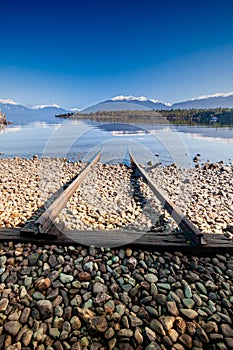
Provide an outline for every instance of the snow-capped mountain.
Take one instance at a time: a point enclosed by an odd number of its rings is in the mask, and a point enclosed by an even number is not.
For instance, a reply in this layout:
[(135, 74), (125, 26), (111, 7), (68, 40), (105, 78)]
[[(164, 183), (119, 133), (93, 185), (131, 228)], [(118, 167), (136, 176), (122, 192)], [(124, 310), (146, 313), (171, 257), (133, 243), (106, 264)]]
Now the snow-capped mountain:
[(188, 109), (195, 108), (199, 109), (203, 108), (205, 109), (212, 108), (216, 108), (220, 107), (225, 108), (233, 108), (233, 92), (229, 92), (227, 93), (218, 93), (207, 95), (200, 96), (189, 100), (172, 104), (171, 108), (176, 109), (178, 108), (183, 109)]
[(112, 98), (108, 100), (103, 101), (95, 105), (90, 106), (82, 110), (82, 112), (87, 113), (89, 113), (99, 111), (123, 110), (145, 110), (150, 109), (148, 110), (155, 109), (157, 110), (162, 109), (169, 109), (168, 104), (160, 102), (159, 100), (153, 99), (149, 99), (143, 96), (138, 97), (121, 95)]
[(0, 103), (4, 104), (8, 104), (17, 105), (19, 104), (15, 101), (11, 99), (0, 99)]
[(34, 117), (45, 117), (43, 116), (50, 117), (55, 116), (55, 114), (60, 114), (65, 113), (68, 111), (67, 110), (55, 104), (47, 105), (43, 105), (33, 106), (31, 107), (23, 105), (13, 100), (9, 99), (0, 99), (0, 108), (3, 113), (5, 113), (8, 119), (14, 117), (29, 116), (33, 118)]
[(189, 109), (194, 108), (201, 109), (216, 108), (220, 107), (227, 108), (233, 108), (233, 91), (228, 93), (217, 93), (209, 95), (200, 96), (189, 100), (173, 103), (166, 103), (162, 102), (157, 99), (149, 99), (144, 96), (137, 97), (120, 95), (104, 101), (100, 102), (96, 104), (83, 109), (82, 112), (87, 113), (102, 111), (127, 110), (143, 110), (151, 109), (160, 110), (183, 109)]
[(31, 107), (32, 109), (36, 109), (51, 108), (58, 108), (59, 109), (63, 107), (57, 106), (59, 105), (52, 103), (54, 104), (46, 105), (36, 105)]

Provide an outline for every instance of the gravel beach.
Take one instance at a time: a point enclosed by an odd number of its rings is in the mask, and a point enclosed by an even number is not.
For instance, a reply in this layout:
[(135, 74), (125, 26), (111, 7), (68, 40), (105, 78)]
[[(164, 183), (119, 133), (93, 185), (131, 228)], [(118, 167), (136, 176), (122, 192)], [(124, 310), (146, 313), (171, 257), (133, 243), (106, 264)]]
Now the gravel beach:
[(117, 250), (74, 247), (40, 246), (8, 243), (0, 245), (0, 349), (40, 349), (56, 350), (65, 349), (147, 349), (179, 349), (233, 349), (233, 328), (232, 324), (233, 314), (233, 258), (228, 255), (205, 258), (188, 257), (178, 253), (173, 254), (131, 250), (130, 248)]
[[(148, 230), (154, 227), (172, 229), (177, 227), (168, 214), (166, 214), (160, 204), (145, 183), (140, 179), (132, 178), (132, 169), (124, 165), (109, 165), (98, 163), (71, 198), (67, 205), (58, 217), (57, 222), (61, 222), (71, 229), (111, 229), (122, 228), (132, 230)], [(215, 164), (206, 164), (203, 168), (183, 169), (175, 166), (159, 167), (148, 171), (156, 183), (165, 193), (202, 232), (209, 233), (223, 233), (226, 228), (233, 225), (233, 165)], [(81, 163), (69, 163), (64, 159), (39, 159), (35, 156), (34, 159), (0, 159), (0, 193), (1, 197), (0, 210), (0, 226), (13, 227), (19, 227), (30, 221), (35, 220), (62, 190), (63, 186), (75, 176), (86, 165)], [(233, 236), (230, 231), (226, 234), (232, 238)]]
[[(98, 349), (147, 349), (178, 349), (233, 349), (233, 257), (227, 254), (205, 257), (186, 256), (178, 252), (161, 254), (139, 250), (123, 249), (48, 246), (39, 246), (31, 244), (16, 244), (10, 243), (0, 243), (0, 349), (14, 350), (21, 349), (57, 350)], [(164, 212), (143, 181), (132, 177), (132, 170), (124, 165), (113, 165), (98, 164), (73, 197), (57, 219), (71, 228), (127, 229), (176, 228), (176, 224)], [(233, 198), (233, 166), (217, 163), (194, 169), (180, 169), (175, 166), (155, 168), (149, 171), (157, 183), (203, 232), (223, 233), (232, 239), (231, 228), (233, 224), (232, 204)], [(30, 159), (0, 159), (0, 227), (19, 227), (39, 216), (50, 202), (60, 193), (61, 189), (84, 166), (80, 163), (67, 163), (65, 159)]]

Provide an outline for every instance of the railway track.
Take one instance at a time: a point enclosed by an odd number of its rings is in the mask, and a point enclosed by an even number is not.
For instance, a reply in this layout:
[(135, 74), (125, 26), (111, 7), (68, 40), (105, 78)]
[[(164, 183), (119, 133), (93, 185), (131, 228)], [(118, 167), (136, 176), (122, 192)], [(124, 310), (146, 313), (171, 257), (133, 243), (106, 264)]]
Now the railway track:
[(6, 241), (29, 242), (53, 244), (93, 245), (107, 247), (112, 247), (133, 246), (145, 249), (150, 249), (158, 251), (180, 251), (198, 255), (203, 254), (210, 254), (218, 252), (233, 252), (233, 243), (223, 235), (219, 234), (204, 234), (174, 205), (148, 175), (147, 171), (138, 164), (133, 154), (130, 154), (131, 165), (134, 170), (134, 176), (142, 177), (150, 189), (177, 224), (179, 227), (179, 231), (162, 232), (144, 231), (140, 232), (136, 231), (116, 230), (70, 230), (59, 228), (54, 222), (71, 197), (78, 188), (89, 173), (93, 171), (95, 164), (100, 160), (101, 154), (99, 153), (95, 157), (73, 180), (71, 183), (34, 223), (33, 227), (26, 225), (22, 228), (0, 228), (0, 241)]

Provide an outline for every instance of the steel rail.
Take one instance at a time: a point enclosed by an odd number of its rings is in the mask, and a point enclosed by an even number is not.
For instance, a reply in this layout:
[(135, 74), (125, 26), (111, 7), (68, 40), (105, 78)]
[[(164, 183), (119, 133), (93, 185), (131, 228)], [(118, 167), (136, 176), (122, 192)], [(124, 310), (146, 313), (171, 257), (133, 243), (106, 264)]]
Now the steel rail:
[[(49, 207), (35, 222), (34, 224), (38, 227), (38, 233), (47, 233), (49, 229), (52, 225), (54, 221), (61, 211), (65, 206), (70, 198), (80, 185), (85, 178), (88, 173), (92, 170), (95, 164), (99, 161), (101, 154), (102, 153), (98, 153), (95, 157), (77, 176), (73, 181), (61, 194)], [(37, 233), (36, 231), (35, 234)]]
[(151, 190), (156, 196), (159, 200), (162, 205), (168, 212), (178, 225), (183, 231), (183, 233), (193, 246), (196, 246), (206, 244), (205, 240), (203, 238), (203, 233), (183, 214), (167, 197), (157, 185), (153, 181), (149, 176), (147, 172), (141, 167), (135, 159), (131, 152), (130, 155), (131, 164), (134, 165), (144, 179)]

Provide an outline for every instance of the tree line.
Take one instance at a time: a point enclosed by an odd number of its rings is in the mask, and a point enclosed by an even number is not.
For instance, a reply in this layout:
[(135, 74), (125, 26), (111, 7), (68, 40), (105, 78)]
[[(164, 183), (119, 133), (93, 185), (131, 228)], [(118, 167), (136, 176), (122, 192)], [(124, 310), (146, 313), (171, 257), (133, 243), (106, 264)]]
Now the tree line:
[(212, 109), (185, 109), (163, 110), (134, 110), (112, 111), (100, 111), (89, 113), (84, 113), (80, 112), (74, 113), (69, 113), (61, 115), (57, 115), (56, 117), (77, 119), (90, 119), (103, 122), (108, 121), (115, 122), (113, 121), (134, 122), (146, 122), (167, 123), (168, 121), (173, 124), (205, 125), (217, 125), (215, 126), (233, 125), (233, 108), (216, 108)]

